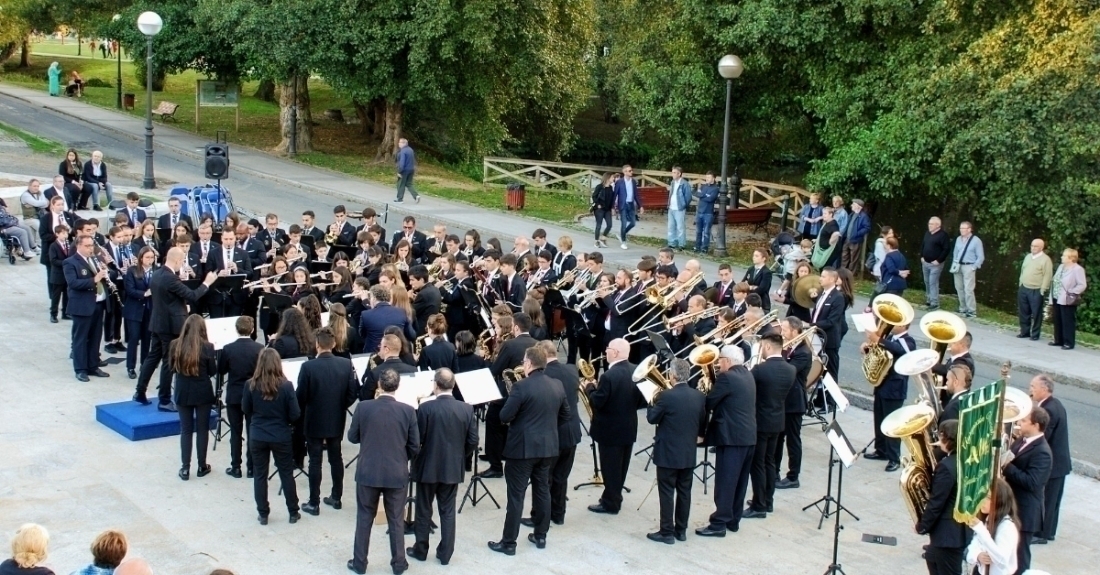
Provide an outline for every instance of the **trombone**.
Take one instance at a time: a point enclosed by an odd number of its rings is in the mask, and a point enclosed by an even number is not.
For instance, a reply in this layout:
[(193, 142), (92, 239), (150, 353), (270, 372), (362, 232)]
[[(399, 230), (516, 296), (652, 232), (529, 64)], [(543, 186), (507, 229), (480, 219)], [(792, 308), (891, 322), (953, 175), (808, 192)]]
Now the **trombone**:
[(778, 310), (771, 310), (761, 318), (749, 324), (745, 325), (735, 333), (722, 341), (722, 345), (731, 345), (736, 344), (746, 337), (755, 334), (760, 328), (777, 320), (778, 316)]
[(663, 320), (666, 328), (671, 331), (676, 324), (690, 323), (717, 316), (724, 308), (716, 306), (712, 306), (695, 312), (686, 312)]

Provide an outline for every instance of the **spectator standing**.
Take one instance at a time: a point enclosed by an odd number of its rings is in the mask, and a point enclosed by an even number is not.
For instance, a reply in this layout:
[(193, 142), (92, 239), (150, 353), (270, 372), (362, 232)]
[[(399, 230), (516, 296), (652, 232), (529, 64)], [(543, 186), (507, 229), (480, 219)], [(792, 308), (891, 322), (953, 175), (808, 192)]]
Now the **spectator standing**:
[(16, 531), (11, 543), (12, 557), (0, 563), (0, 575), (54, 575), (53, 570), (41, 565), (46, 559), (48, 555), (49, 534), (45, 528), (36, 524), (25, 524)]
[(842, 234), (847, 228), (849, 218), (849, 214), (844, 207), (844, 200), (842, 196), (837, 195), (832, 197), (832, 206), (834, 209), (834, 219), (837, 223)]
[(928, 229), (922, 241), (921, 254), (922, 269), (926, 293), (926, 308), (931, 311), (939, 308), (939, 297), (940, 277), (942, 273), (944, 263), (950, 255), (951, 249), (948, 235), (942, 228), (942, 223), (940, 217), (931, 217), (928, 223)]
[(842, 266), (855, 273), (861, 264), (860, 255), (864, 240), (871, 229), (871, 221), (869, 215), (864, 212), (864, 201), (860, 199), (853, 199), (851, 206), (851, 213), (848, 218), (846, 226), (842, 230), (845, 240), (842, 255)]
[(1087, 287), (1086, 277), (1084, 268), (1078, 264), (1078, 251), (1067, 247), (1063, 252), (1060, 265), (1054, 274), (1051, 293), (1051, 301), (1053, 306), (1054, 338), (1049, 345), (1060, 346), (1065, 350), (1073, 349), (1075, 345), (1076, 317), (1077, 306), (1081, 303), (1081, 297)]
[(693, 195), (700, 199), (697, 205), (695, 222), (696, 230), (696, 235), (694, 249), (696, 253), (708, 253), (711, 236), (711, 228), (714, 216), (714, 206), (720, 191), (713, 171), (708, 171), (705, 176), (704, 183), (700, 185)]
[(1049, 414), (1049, 422), (1043, 433), (1050, 447), (1052, 455), (1052, 463), (1050, 476), (1044, 488), (1044, 510), (1042, 527), (1033, 541), (1034, 544), (1044, 544), (1055, 539), (1059, 516), (1060, 504), (1064, 490), (1066, 477), (1072, 470), (1072, 464), (1069, 443), (1067, 413), (1060, 400), (1053, 396), (1054, 382), (1047, 374), (1039, 374), (1030, 381), (1030, 394), (1033, 400)]
[(886, 293), (901, 296), (906, 288), (909, 270), (906, 258), (900, 251), (897, 238), (888, 236), (885, 240), (886, 253), (880, 269), (881, 277), (876, 290), (877, 293)]
[(61, 69), (58, 62), (54, 61), (51, 64), (48, 70), (49, 86), (49, 96), (60, 96), (60, 81)]
[(820, 194), (816, 193), (812, 193), (809, 199), (809, 203), (803, 205), (799, 215), (796, 229), (800, 234), (800, 239), (816, 240), (822, 224), (823, 218), (823, 208), (820, 204)]
[(1044, 240), (1037, 238), (1031, 241), (1030, 253), (1024, 256), (1021, 266), (1017, 300), (1020, 331), (1016, 338), (1030, 338), (1033, 342), (1040, 338), (1043, 315), (1043, 301), (1048, 295), (1051, 286), (1053, 271), (1053, 266), (1050, 258), (1044, 251), (1045, 244)]
[(959, 299), (959, 314), (970, 318), (977, 317), (975, 293), (976, 273), (984, 262), (984, 247), (981, 239), (974, 235), (972, 223), (964, 220), (959, 226), (960, 236), (955, 240), (950, 271), (954, 277), (955, 288)]
[(122, 532), (115, 530), (108, 530), (98, 534), (91, 546), (91, 550), (93, 557), (93, 563), (75, 572), (71, 575), (112, 575), (117, 567), (121, 564), (127, 552), (128, 544), (126, 537)]
[(398, 142), (398, 151), (396, 157), (396, 168), (398, 177), (395, 203), (403, 202), (404, 195), (406, 188), (418, 204), (421, 197), (413, 187), (412, 182), (416, 166), (415, 154), (412, 148), (409, 146), (406, 138), (400, 138)]
[(671, 170), (672, 174), (672, 180), (669, 188), (667, 236), (668, 246), (675, 249), (685, 249), (687, 241), (685, 223), (687, 209), (690, 205), (692, 197), (691, 185), (683, 178), (681, 166), (673, 166)]
[(881, 268), (886, 255), (886, 239), (896, 237), (891, 226), (882, 226), (880, 236), (875, 242), (872, 252), (873, 259), (871, 269), (872, 276), (876, 278), (876, 281), (881, 279)]

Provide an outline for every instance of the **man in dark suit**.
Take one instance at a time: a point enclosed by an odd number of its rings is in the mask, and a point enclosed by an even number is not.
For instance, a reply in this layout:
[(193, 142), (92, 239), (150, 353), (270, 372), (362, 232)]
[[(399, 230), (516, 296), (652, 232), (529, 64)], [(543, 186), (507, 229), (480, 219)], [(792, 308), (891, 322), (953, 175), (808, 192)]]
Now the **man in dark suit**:
[[(357, 233), (354, 225), (347, 221), (347, 212), (344, 205), (338, 205), (333, 208), (334, 219), (333, 226), (336, 231), (336, 237), (333, 245), (352, 247), (356, 245), (356, 239)], [(329, 230), (327, 227), (325, 231), (327, 234)], [(322, 236), (322, 241), (324, 240), (324, 236)], [(321, 245), (320, 242), (315, 245)]]
[[(796, 370), (795, 384), (789, 389), (785, 402), (785, 416), (784, 429), (777, 442), (775, 454), (775, 464), (777, 471), (781, 470), (785, 443), (788, 456), (788, 470), (785, 476), (775, 484), (777, 489), (798, 488), (802, 457), (802, 447), (801, 432), (803, 416), (806, 412), (806, 387), (808, 375), (812, 365), (812, 349), (808, 341), (784, 351), (784, 357)], [(783, 320), (780, 328), (784, 341), (790, 341), (799, 335), (805, 327), (801, 320), (791, 315)]]
[(323, 327), (315, 332), (316, 358), (305, 362), (301, 367), (297, 383), (296, 395), (304, 418), (303, 428), (309, 457), (308, 477), (309, 481), (309, 500), (301, 508), (302, 512), (319, 516), (320, 490), (322, 475), (322, 450), (327, 451), (333, 483), (330, 496), (324, 498), (324, 504), (340, 510), (343, 487), (343, 464), (341, 450), (341, 438), (344, 432), (346, 411), (355, 401), (358, 389), (354, 368), (350, 359), (334, 356), (335, 337), (330, 327)]
[[(251, 339), (255, 324), (253, 318), (246, 316), (240, 316), (235, 323), (238, 339), (226, 345), (218, 354), (218, 374), (225, 377), (225, 399), (230, 432), (231, 466), (226, 469), (226, 475), (241, 479), (242, 447), (246, 423), (241, 404), (247, 381), (252, 378), (260, 353), (264, 349), (263, 345)], [(253, 477), (252, 457), (250, 448), (246, 453), (246, 471), (248, 479)]]
[(407, 216), (403, 219), (402, 230), (395, 232), (390, 243), (390, 249), (392, 254), (395, 250), (398, 243), (402, 240), (407, 240), (411, 246), (411, 254), (415, 262), (422, 258), (427, 246), (427, 236), (422, 232), (416, 229), (416, 219), (412, 216)]
[(670, 363), (669, 382), (673, 388), (656, 393), (647, 412), (647, 421), (656, 426), (656, 435), (653, 449), (653, 461), (656, 466), (657, 485), (660, 502), (660, 526), (658, 532), (647, 533), (647, 538), (654, 541), (673, 545), (676, 540), (685, 541), (691, 503), (691, 490), (696, 462), (698, 437), (704, 437), (706, 430), (706, 397), (699, 391), (691, 388), (686, 383), (690, 376), (691, 366), (685, 359), (676, 358)]
[(404, 311), (395, 307), (390, 304), (391, 292), (386, 286), (376, 285), (371, 288), (369, 297), (371, 308), (363, 312), (360, 316), (359, 332), (364, 341), (364, 353), (377, 353), (386, 328), (390, 326), (401, 326), (407, 338), (411, 340), (416, 338), (415, 328)]
[(489, 470), (481, 473), (482, 478), (498, 478), (504, 476), (503, 461), (503, 452), (507, 441), (508, 429), (500, 419), (500, 413), (508, 394), (502, 375), (505, 370), (516, 368), (523, 364), (526, 350), (537, 345), (537, 340), (530, 336), (531, 322), (530, 316), (524, 313), (515, 313), (513, 317), (513, 337), (503, 343), (490, 369), (503, 399), (489, 403), (486, 411), (485, 448), (485, 458), (490, 464)]
[(506, 459), (507, 511), (501, 540), (487, 543), (491, 550), (514, 556), (528, 483), (532, 490), (534, 531), (527, 539), (541, 549), (545, 548), (550, 521), (550, 470), (559, 451), (558, 427), (572, 418), (562, 383), (544, 374), (546, 355), (538, 346), (532, 346), (525, 351), (522, 365), (527, 376), (515, 384), (500, 413), (501, 422), (511, 425), (503, 455)]
[(62, 204), (65, 212), (69, 212), (75, 210), (76, 206), (74, 200), (65, 184), (65, 180), (63, 176), (59, 175), (54, 175), (52, 182), (52, 186), (44, 190), (43, 194), (46, 199), (52, 201), (52, 198), (57, 197), (62, 198)]
[(180, 222), (185, 222), (191, 230), (195, 229), (191, 217), (181, 213), (181, 204), (178, 197), (173, 196), (168, 199), (168, 213), (163, 214), (158, 218), (157, 227), (159, 229), (173, 230), (173, 236), (175, 227)]
[(365, 574), (371, 532), (381, 496), (387, 520), (393, 573), (399, 575), (408, 568), (404, 545), (404, 521), (402, 511), (405, 505), (409, 476), (409, 462), (415, 458), (421, 447), (416, 412), (411, 406), (396, 401), (394, 394), (399, 386), (400, 376), (388, 368), (380, 374), (379, 383), (383, 395), (377, 400), (361, 402), (356, 407), (348, 433), (348, 441), (360, 446), (355, 478), (358, 510), (357, 514), (352, 559), (347, 562), (348, 569), (359, 574)]
[[(250, 276), (252, 272), (251, 260), (248, 253), (238, 248), (236, 241), (236, 230), (227, 228), (221, 232), (221, 247), (209, 255), (206, 269), (221, 276), (236, 275)], [(247, 296), (246, 290), (238, 289), (234, 291), (217, 289), (208, 297), (211, 314), (214, 318), (235, 316), (240, 315)]]
[(382, 373), (387, 370), (393, 371), (399, 375), (416, 372), (416, 367), (403, 362), (400, 358), (402, 346), (400, 340), (396, 335), (388, 334), (383, 337), (377, 355), (382, 361), (373, 369), (364, 373), (358, 395), (361, 401), (373, 400), (377, 392), (379, 379)]
[(142, 364), (133, 400), (147, 405), (146, 390), (158, 363), (162, 361), (158, 390), (159, 402), (158, 409), (175, 412), (175, 407), (171, 400), (171, 372), (168, 366), (168, 348), (171, 341), (178, 337), (188, 314), (188, 304), (195, 305), (217, 278), (216, 274), (207, 274), (202, 285), (193, 291), (180, 281), (178, 273), (186, 254), (180, 248), (173, 248), (168, 251), (164, 265), (153, 273), (150, 287), (152, 304), (150, 327), (152, 338), (149, 354)]
[(826, 369), (835, 377), (840, 373), (839, 366), (839, 351), (842, 340), (848, 329), (845, 313), (846, 301), (838, 286), (838, 274), (834, 268), (825, 268), (820, 272), (822, 292), (817, 298), (814, 306), (810, 311), (811, 323), (815, 326), (824, 334), (823, 351), (827, 358)]
[(1030, 396), (1048, 413), (1049, 421), (1043, 432), (1052, 454), (1052, 463), (1050, 475), (1044, 489), (1044, 512), (1041, 530), (1035, 535), (1034, 544), (1044, 544), (1055, 539), (1059, 517), (1060, 505), (1064, 489), (1066, 476), (1073, 471), (1069, 443), (1069, 432), (1066, 410), (1060, 401), (1053, 396), (1054, 382), (1048, 374), (1038, 374), (1030, 381)]
[[(896, 471), (900, 465), (900, 439), (886, 436), (881, 429), (881, 425), (885, 418), (902, 406), (907, 396), (908, 384), (908, 376), (897, 373), (892, 364), (881, 384), (874, 388), (874, 452), (865, 454), (864, 459), (888, 461), (885, 471), (890, 472)], [(876, 333), (869, 332), (867, 342), (861, 344), (861, 353), (866, 354), (875, 344), (883, 347), (895, 360), (916, 348), (915, 342), (908, 332), (908, 325), (898, 325), (893, 327), (889, 336), (880, 340)]]
[(278, 214), (270, 213), (265, 216), (265, 228), (257, 232), (256, 237), (263, 245), (269, 257), (274, 255), (275, 251), (290, 242), (290, 238), (286, 232), (278, 227), (279, 221)]
[(630, 461), (633, 445), (637, 438), (638, 418), (636, 412), (647, 404), (632, 378), (635, 366), (629, 362), (630, 345), (623, 339), (616, 339), (609, 342), (606, 352), (608, 367), (600, 377), (597, 386), (590, 384), (585, 391), (589, 396), (593, 411), (590, 434), (599, 447), (599, 460), (604, 480), (604, 489), (599, 502), (587, 508), (596, 513), (618, 514), (622, 504), (622, 492)]
[(518, 260), (514, 254), (505, 254), (499, 259), (500, 273), (497, 277), (498, 293), (503, 296), (503, 300), (496, 303), (505, 303), (514, 311), (522, 310), (522, 305), (527, 293), (525, 281), (516, 270)]
[(301, 226), (303, 235), (312, 237), (315, 245), (320, 245), (324, 242), (327, 231), (316, 226), (316, 213), (312, 210), (307, 210), (302, 213), (301, 220)]
[(1020, 536), (1017, 557), (1017, 568), (1016, 575), (1020, 575), (1030, 569), (1031, 561), (1030, 545), (1035, 534), (1041, 532), (1043, 525), (1044, 488), (1050, 477), (1053, 464), (1053, 453), (1043, 433), (1050, 423), (1050, 416), (1043, 407), (1034, 407), (1029, 415), (1018, 422), (1020, 436), (1013, 444), (1010, 450), (1002, 455), (1002, 475), (1011, 487), (1017, 503)]
[(48, 211), (39, 218), (40, 263), (49, 269), (49, 248), (56, 240), (55, 230), (57, 226), (64, 225), (69, 228), (70, 238), (75, 238), (77, 231), (77, 219), (75, 215), (64, 210), (64, 200), (56, 195), (57, 201), (51, 198)]
[[(626, 302), (636, 290), (632, 287), (631, 274), (624, 269), (620, 269), (615, 274), (615, 291), (603, 298), (604, 307), (607, 309), (606, 318), (609, 324), (606, 334), (607, 341), (623, 338), (627, 334), (635, 316), (633, 310), (626, 310)], [(597, 317), (594, 323), (604, 325), (605, 317)]]
[(140, 224), (144, 222), (146, 218), (146, 212), (139, 207), (140, 199), (140, 195), (136, 192), (129, 192), (126, 197), (126, 207), (117, 211), (115, 215), (119, 214), (126, 215), (129, 226), (135, 230), (139, 230)]
[(455, 383), (454, 374), (450, 369), (437, 369), (434, 375), (435, 387), (433, 399), (422, 402), (417, 412), (418, 431), (421, 443), (419, 453), (413, 464), (412, 479), (418, 484), (416, 500), (415, 545), (406, 549), (408, 555), (420, 561), (427, 560), (434, 502), (439, 507), (441, 536), (436, 555), (442, 565), (447, 565), (454, 551), (457, 487), (464, 481), (465, 461), (478, 448), (478, 427), (472, 406), (454, 398), (452, 394)]
[(720, 307), (732, 307), (735, 288), (733, 278), (732, 269), (729, 264), (720, 264), (718, 271), (719, 279), (715, 283), (712, 289), (715, 289), (714, 303)]
[(66, 280), (69, 302), (67, 311), (73, 317), (72, 338), (72, 358), (76, 379), (83, 382), (89, 382), (89, 375), (100, 377), (110, 377), (100, 366), (99, 348), (103, 331), (103, 320), (109, 294), (106, 285), (109, 270), (94, 257), (94, 239), (89, 236), (80, 236), (76, 241), (76, 252), (63, 262), (63, 272)]
[(782, 357), (783, 339), (777, 334), (770, 334), (760, 338), (760, 352), (763, 360), (751, 370), (756, 386), (756, 410), (757, 442), (752, 464), (751, 477), (753, 496), (748, 509), (741, 515), (746, 518), (765, 518), (767, 513), (773, 511), (773, 499), (778, 469), (774, 458), (779, 434), (785, 430), (785, 403), (790, 388), (796, 384), (797, 370)]
[(761, 299), (762, 308), (766, 312), (770, 311), (771, 302), (770, 293), (772, 281), (772, 274), (767, 265), (767, 252), (763, 249), (755, 249), (752, 255), (752, 265), (746, 271), (742, 281), (748, 283), (750, 288), (750, 293), (756, 293)]
[(946, 454), (938, 463), (933, 474), (929, 499), (915, 528), (916, 532), (921, 535), (929, 535), (930, 542), (925, 551), (925, 558), (930, 575), (947, 574), (961, 574), (965, 548), (969, 543), (970, 534), (968, 528), (954, 519), (953, 510), (957, 494), (957, 463), (954, 455), (958, 425), (958, 420), (952, 420), (939, 426), (939, 442)]
[[(537, 343), (546, 356), (547, 362), (544, 372), (548, 377), (561, 382), (570, 411), (570, 418), (558, 426), (559, 452), (550, 473), (550, 521), (557, 525), (564, 524), (567, 501), (568, 479), (575, 460), (576, 448), (582, 438), (580, 415), (577, 407), (579, 395), (579, 375), (575, 365), (561, 363), (557, 357), (557, 348), (553, 341), (545, 340)], [(523, 524), (534, 527), (533, 521), (525, 519)]]
[(728, 529), (737, 532), (743, 514), (741, 503), (745, 498), (750, 478), (750, 472), (757, 441), (756, 408), (756, 384), (752, 374), (744, 366), (744, 353), (737, 345), (726, 345), (720, 351), (718, 374), (710, 392), (706, 397), (706, 409), (711, 414), (705, 437), (705, 444), (715, 448), (715, 481), (714, 500), (716, 508), (710, 517), (708, 526), (696, 530), (697, 535), (709, 537), (724, 537)]
[(638, 180), (634, 179), (632, 166), (624, 165), (622, 171), (623, 177), (614, 183), (615, 200), (613, 206), (613, 212), (617, 212), (621, 217), (620, 241), (622, 249), (627, 249), (626, 239), (628, 234), (635, 226), (637, 222), (637, 216), (644, 213), (644, 209), (641, 203), (639, 190), (641, 186)]
[(417, 334), (422, 335), (426, 333), (428, 318), (440, 312), (441, 304), (441, 295), (439, 290), (435, 285), (428, 282), (428, 268), (424, 265), (416, 265), (409, 268), (409, 279), (411, 287), (415, 294), (412, 304), (416, 321)]
[(478, 321), (475, 314), (467, 304), (467, 297), (476, 302), (474, 295), (477, 291), (477, 286), (470, 274), (469, 262), (460, 261), (455, 263), (454, 274), (454, 280), (445, 284), (443, 288), (437, 288), (441, 297), (441, 304), (447, 304), (445, 314), (448, 327), (447, 336), (453, 342), (457, 333), (467, 329), (474, 331)]

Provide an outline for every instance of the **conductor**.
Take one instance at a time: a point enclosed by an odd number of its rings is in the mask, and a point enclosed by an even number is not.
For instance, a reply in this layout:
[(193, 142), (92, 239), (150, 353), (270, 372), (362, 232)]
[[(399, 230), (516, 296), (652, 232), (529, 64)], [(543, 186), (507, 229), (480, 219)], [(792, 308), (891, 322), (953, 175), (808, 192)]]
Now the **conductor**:
[(609, 342), (607, 350), (608, 369), (599, 377), (598, 386), (594, 387), (590, 384), (587, 388), (593, 410), (591, 434), (599, 447), (599, 461), (604, 477), (604, 490), (598, 503), (587, 508), (594, 513), (617, 514), (621, 508), (624, 483), (628, 470), (633, 445), (637, 438), (638, 419), (637, 410), (646, 406), (645, 398), (634, 383), (632, 377), (635, 366), (628, 361), (631, 345), (624, 339), (618, 338)]
[(148, 356), (142, 364), (133, 400), (145, 405), (150, 403), (146, 396), (146, 391), (157, 364), (161, 362), (158, 390), (159, 402), (158, 409), (162, 411), (177, 411), (171, 400), (171, 373), (169, 368), (167, 351), (170, 343), (179, 336), (188, 313), (188, 303), (197, 303), (217, 279), (217, 274), (212, 272), (207, 274), (202, 285), (193, 290), (184, 285), (178, 274), (187, 253), (178, 248), (170, 248), (167, 253), (164, 265), (153, 272), (150, 284), (152, 307), (150, 322), (152, 340)]
[(402, 511), (405, 504), (409, 478), (409, 462), (418, 453), (420, 442), (415, 409), (394, 399), (401, 377), (393, 370), (385, 370), (380, 374), (378, 382), (382, 393), (378, 400), (361, 402), (357, 405), (348, 434), (348, 441), (361, 447), (355, 475), (358, 512), (353, 547), (353, 558), (346, 563), (349, 570), (362, 575), (366, 570), (370, 536), (380, 497), (382, 498), (387, 520), (391, 552), (391, 567), (395, 575), (400, 575), (408, 568), (404, 545), (404, 522)]

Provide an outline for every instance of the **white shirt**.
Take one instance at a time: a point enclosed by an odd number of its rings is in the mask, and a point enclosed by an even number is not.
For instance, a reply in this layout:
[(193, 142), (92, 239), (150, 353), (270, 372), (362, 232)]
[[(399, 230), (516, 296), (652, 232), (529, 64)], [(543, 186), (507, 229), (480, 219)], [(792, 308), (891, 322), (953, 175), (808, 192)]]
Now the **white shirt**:
[[(107, 298), (107, 289), (100, 283), (96, 281), (96, 302), (104, 302)], [(95, 258), (86, 258), (86, 260), (93, 270), (93, 274), (98, 274), (99, 268), (95, 261)]]
[(816, 323), (819, 314), (828, 296), (836, 287), (831, 287), (822, 292), (817, 301), (814, 310), (812, 321), (814, 323)]
[[(976, 524), (973, 528), (974, 536), (966, 551), (966, 559), (969, 564), (975, 564), (979, 553), (984, 552), (989, 555), (991, 562), (990, 575), (1011, 575), (1017, 571), (1017, 551), (1019, 540), (1018, 528), (1009, 517), (1004, 517), (997, 526), (995, 536), (991, 536), (984, 522)], [(984, 569), (979, 572), (984, 573)]]
[(93, 162), (92, 165), (93, 171), (93, 175), (100, 178), (102, 170), (101, 169), (102, 163), (97, 163)]
[(676, 179), (671, 182), (670, 189), (670, 201), (669, 210), (680, 210), (684, 208), (680, 206), (678, 195), (676, 192), (679, 185), (682, 179)]
[(632, 178), (625, 178), (624, 181), (624, 188), (626, 191), (626, 195), (625, 200), (627, 204), (631, 204), (634, 200), (634, 182)]

